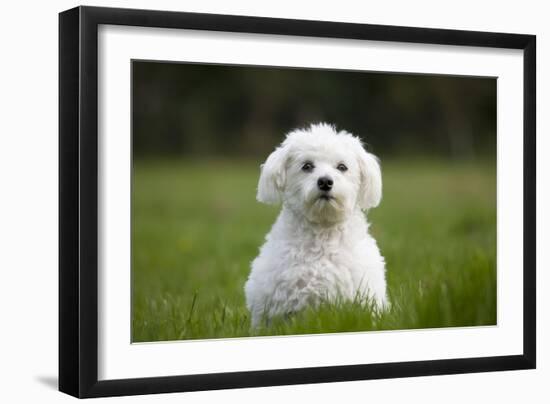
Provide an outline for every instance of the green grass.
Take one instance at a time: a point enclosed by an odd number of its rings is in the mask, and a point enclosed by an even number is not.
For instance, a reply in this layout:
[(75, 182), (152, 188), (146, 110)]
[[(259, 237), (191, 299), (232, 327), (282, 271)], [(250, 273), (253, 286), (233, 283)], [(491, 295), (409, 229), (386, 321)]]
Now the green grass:
[[(134, 166), (132, 256), (132, 338), (134, 342), (237, 337), (251, 336), (243, 289), (250, 265), (278, 213), (278, 208), (260, 204), (254, 200), (260, 162), (202, 161), (137, 161)], [(333, 304), (307, 310), (287, 320), (274, 321), (270, 326), (256, 331), (254, 335), (304, 334), (335, 332), (488, 325), (496, 324), (496, 174), (494, 164), (422, 160), (406, 161), (383, 161), (384, 196), (381, 205), (369, 213), (371, 229), (387, 262), (388, 291), (392, 305), (391, 310), (380, 316), (373, 316), (368, 308), (356, 303)]]

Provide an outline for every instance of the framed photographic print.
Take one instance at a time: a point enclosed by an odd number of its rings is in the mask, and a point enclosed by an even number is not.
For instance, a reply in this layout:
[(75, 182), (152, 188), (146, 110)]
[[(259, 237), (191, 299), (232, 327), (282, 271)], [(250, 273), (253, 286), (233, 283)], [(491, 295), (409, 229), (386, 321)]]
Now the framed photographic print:
[(77, 397), (94, 397), (535, 368), (535, 305), (535, 35), (512, 34), (142, 10), (79, 7), (59, 14), (60, 147), (59, 390)]

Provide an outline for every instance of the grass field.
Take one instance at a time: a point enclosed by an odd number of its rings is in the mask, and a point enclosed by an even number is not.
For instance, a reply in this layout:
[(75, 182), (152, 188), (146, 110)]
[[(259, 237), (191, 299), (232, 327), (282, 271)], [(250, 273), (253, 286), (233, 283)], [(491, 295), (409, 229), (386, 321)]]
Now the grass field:
[[(203, 161), (199, 162), (137, 161), (134, 166), (133, 195), (132, 274), (133, 289), (132, 338), (134, 342), (251, 336), (243, 291), (250, 265), (279, 210), (256, 202), (255, 194), (260, 162)], [(351, 303), (329, 305), (306, 311), (286, 321), (274, 321), (269, 327), (256, 331), (254, 335), (307, 334), (314, 333), (485, 325), (496, 324), (496, 174), (494, 163), (460, 163), (429, 161), (383, 161), (384, 191), (382, 205), (368, 213), (371, 229), (386, 259), (388, 288), (392, 309), (379, 317), (373, 317), (365, 307)]]

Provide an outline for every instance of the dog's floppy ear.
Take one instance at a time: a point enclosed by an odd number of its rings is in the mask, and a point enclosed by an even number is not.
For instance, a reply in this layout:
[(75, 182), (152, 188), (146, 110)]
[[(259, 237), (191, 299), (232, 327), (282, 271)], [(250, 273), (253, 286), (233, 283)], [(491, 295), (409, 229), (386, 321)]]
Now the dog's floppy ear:
[(364, 149), (360, 143), (358, 149), (359, 159), (358, 157), (361, 177), (361, 181), (359, 190), (358, 201), (360, 208), (363, 210), (378, 206), (381, 200), (382, 194), (382, 181), (381, 170), (378, 158)]
[(257, 200), (260, 202), (268, 204), (276, 204), (282, 202), (282, 194), (286, 178), (285, 167), (288, 151), (288, 145), (283, 145), (274, 150), (269, 156), (265, 162), (261, 167), (261, 172), (258, 185)]

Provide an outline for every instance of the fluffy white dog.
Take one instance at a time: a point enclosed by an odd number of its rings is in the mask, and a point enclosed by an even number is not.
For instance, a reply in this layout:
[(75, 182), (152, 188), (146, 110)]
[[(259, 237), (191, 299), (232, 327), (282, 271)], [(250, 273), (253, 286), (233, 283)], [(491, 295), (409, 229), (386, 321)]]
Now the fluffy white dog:
[(282, 203), (282, 209), (257, 257), (253, 262), (251, 272), (245, 286), (247, 306), (251, 313), (251, 326), (256, 328), (264, 319), (268, 321), (275, 316), (292, 314), (309, 305), (314, 306), (324, 301), (367, 299), (375, 304), (375, 308), (383, 309), (387, 305), (385, 263), (374, 239), (370, 236), (364, 210), (377, 206), (381, 199), (382, 186), (381, 171), (376, 157), (365, 150), (359, 138), (326, 124), (316, 124), (307, 128), (292, 131), (262, 166), (257, 195), (258, 201), (269, 204)]

